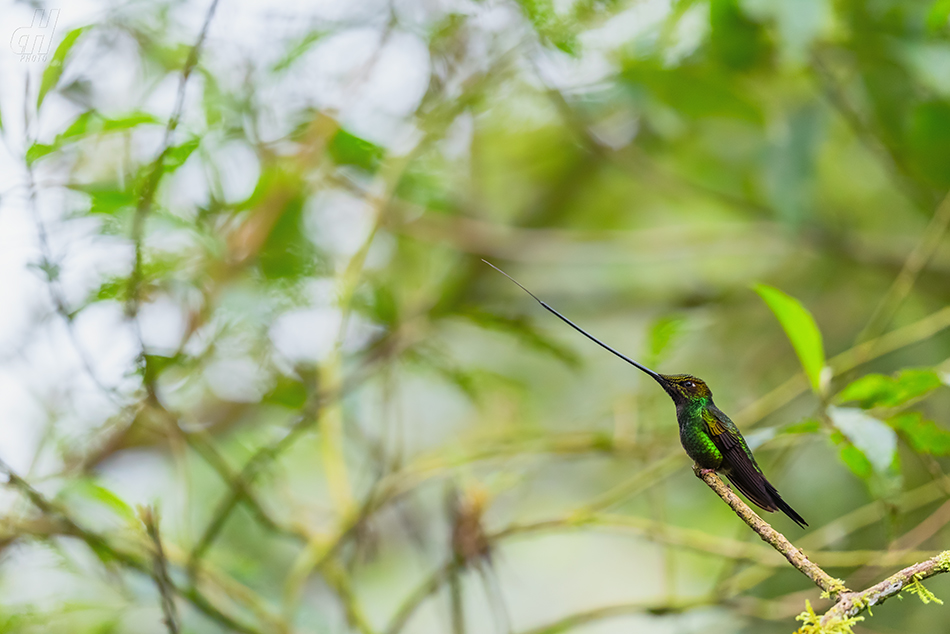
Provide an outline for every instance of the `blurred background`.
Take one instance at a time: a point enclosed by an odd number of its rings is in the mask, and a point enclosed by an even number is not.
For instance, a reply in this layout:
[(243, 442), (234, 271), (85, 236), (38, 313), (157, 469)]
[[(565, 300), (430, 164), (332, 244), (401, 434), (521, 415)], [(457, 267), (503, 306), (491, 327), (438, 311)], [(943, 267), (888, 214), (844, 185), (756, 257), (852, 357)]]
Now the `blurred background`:
[[(317, 2), (72, 0), (68, 3), (3, 2), (0, 62), (0, 469), (10, 481), (0, 494), (0, 631), (12, 633), (419, 633), (555, 634), (793, 632), (807, 599), (819, 613), (831, 605), (808, 580), (758, 539), (690, 470), (668, 397), (650, 379), (580, 336), (479, 260), (486, 257), (598, 337), (660, 372), (698, 374), (744, 432), (766, 474), (811, 526), (803, 532), (782, 516), (766, 516), (819, 564), (857, 590), (950, 546), (950, 238), (950, 26), (947, 0), (800, 0), (321, 0)], [(949, 609), (908, 595), (874, 610), (855, 633), (947, 632)], [(770, 307), (753, 289), (761, 282), (795, 297)], [(950, 598), (950, 576), (926, 582), (937, 597)]]

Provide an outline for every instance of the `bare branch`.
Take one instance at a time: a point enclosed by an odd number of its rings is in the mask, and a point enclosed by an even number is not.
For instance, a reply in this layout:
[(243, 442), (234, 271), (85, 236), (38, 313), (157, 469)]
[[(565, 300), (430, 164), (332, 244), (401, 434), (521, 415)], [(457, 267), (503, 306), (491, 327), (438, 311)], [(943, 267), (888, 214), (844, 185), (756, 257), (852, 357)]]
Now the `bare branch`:
[[(694, 466), (694, 472), (730, 506), (743, 521), (765, 541), (786, 557), (790, 564), (808, 577), (837, 603), (819, 619), (822, 630), (846, 623), (862, 612), (900, 593), (903, 589), (914, 586), (923, 580), (937, 574), (950, 571), (950, 551), (944, 551), (924, 561), (907, 567), (863, 591), (855, 592), (848, 590), (843, 581), (832, 577), (808, 559), (806, 555), (760, 517), (731, 490), (714, 471)], [(917, 586), (916, 590), (923, 598), (927, 596), (926, 591)]]
[(135, 256), (133, 269), (129, 282), (126, 312), (131, 317), (135, 317), (139, 311), (143, 260), (143, 235), (145, 222), (151, 210), (157, 189), (165, 170), (165, 160), (172, 148), (172, 139), (182, 117), (186, 89), (189, 78), (196, 66), (201, 49), (207, 36), (208, 30), (219, 0), (212, 0), (197, 40), (190, 52), (182, 71), (177, 92), (175, 104), (166, 126), (160, 151), (153, 161), (148, 171), (148, 175), (142, 186), (133, 220), (132, 237), (135, 248)]
[(732, 508), (741, 519), (766, 542), (785, 557), (789, 563), (810, 579), (833, 598), (848, 591), (842, 580), (832, 577), (811, 561), (801, 550), (796, 547), (783, 535), (774, 529), (757, 514), (728, 487), (714, 471), (694, 466), (694, 473), (701, 479)]
[(400, 606), (385, 629), (383, 634), (399, 634), (404, 628), (419, 606), (429, 597), (436, 593), (440, 588), (462, 565), (460, 561), (453, 557), (424, 580), (406, 599)]
[(638, 602), (613, 604), (575, 613), (550, 623), (524, 631), (522, 634), (558, 634), (587, 624), (621, 616), (647, 612), (655, 614), (666, 614), (680, 612), (710, 604), (714, 601), (709, 598), (699, 598), (679, 601), (650, 603)]
[[(140, 556), (115, 547), (103, 536), (81, 526), (62, 509), (49, 500), (15, 472), (4, 462), (0, 459), (0, 471), (8, 476), (8, 485), (20, 491), (47, 518), (62, 527), (62, 533), (78, 538), (87, 544), (94, 552), (106, 555), (126, 568), (151, 575), (152, 569), (148, 562)], [(253, 626), (239, 621), (220, 610), (201, 592), (193, 586), (184, 589), (170, 582), (170, 588), (211, 619), (234, 631), (244, 634), (261, 634), (260, 630)]]
[(161, 604), (164, 617), (164, 622), (170, 634), (179, 634), (180, 630), (178, 623), (178, 617), (174, 599), (173, 585), (168, 573), (167, 561), (162, 544), (159, 530), (157, 513), (150, 507), (140, 508), (140, 518), (145, 526), (148, 535), (152, 542), (154, 549), (153, 556), (152, 575), (161, 597)]
[(873, 312), (871, 317), (857, 339), (860, 342), (876, 336), (890, 324), (899, 308), (911, 291), (919, 275), (937, 252), (950, 225), (950, 193), (948, 193), (937, 208), (917, 244), (907, 257), (902, 268), (890, 287)]

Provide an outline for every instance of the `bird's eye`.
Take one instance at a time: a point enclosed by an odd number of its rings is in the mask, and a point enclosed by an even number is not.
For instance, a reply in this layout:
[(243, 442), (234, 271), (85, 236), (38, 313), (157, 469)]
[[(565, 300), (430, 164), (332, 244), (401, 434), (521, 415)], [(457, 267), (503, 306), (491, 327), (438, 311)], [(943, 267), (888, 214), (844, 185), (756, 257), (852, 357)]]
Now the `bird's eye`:
[(692, 381), (686, 381), (683, 383), (684, 387), (690, 388), (694, 388), (695, 387), (695, 383)]

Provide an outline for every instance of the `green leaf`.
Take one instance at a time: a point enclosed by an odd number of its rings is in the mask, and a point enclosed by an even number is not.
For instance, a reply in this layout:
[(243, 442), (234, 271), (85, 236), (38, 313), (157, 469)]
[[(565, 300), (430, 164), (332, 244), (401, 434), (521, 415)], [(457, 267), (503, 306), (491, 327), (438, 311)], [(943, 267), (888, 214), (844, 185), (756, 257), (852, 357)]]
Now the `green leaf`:
[(947, 121), (950, 116), (950, 104), (942, 100), (929, 100), (915, 106), (909, 120), (907, 132), (907, 145), (922, 175), (934, 185), (940, 187), (950, 186), (950, 175), (945, 168), (950, 160), (950, 129), (947, 125)]
[(153, 354), (147, 354), (145, 357), (145, 366), (144, 371), (147, 383), (153, 383), (164, 370), (175, 363), (177, 357), (171, 357)]
[(126, 208), (134, 207), (136, 200), (134, 193), (120, 188), (117, 183), (92, 183), (94, 184), (72, 186), (72, 188), (89, 196), (91, 200), (90, 214), (100, 214), (113, 215)]
[(136, 127), (143, 124), (157, 124), (161, 122), (153, 115), (145, 112), (135, 111), (123, 117), (112, 119), (105, 119), (102, 129), (106, 132), (124, 130)]
[(825, 364), (825, 357), (821, 333), (812, 315), (798, 300), (775, 288), (764, 284), (756, 284), (754, 289), (766, 303), (778, 319), (797, 354), (814, 392), (819, 393), (821, 389), (821, 372)]
[(807, 419), (802, 421), (788, 425), (780, 430), (786, 434), (806, 434), (817, 433), (821, 428), (821, 422), (815, 419)]
[(68, 32), (56, 50), (49, 64), (43, 72), (37, 103), (37, 109), (40, 108), (47, 94), (58, 82), (62, 74), (66, 57), (86, 27), (79, 27)]
[(88, 546), (102, 563), (109, 566), (116, 561), (116, 559), (113, 553), (105, 542), (97, 539), (95, 540), (90, 540), (86, 542)]
[(327, 33), (326, 31), (314, 30), (309, 32), (302, 38), (293, 44), (285, 55), (272, 66), (271, 71), (275, 73), (281, 72), (293, 65), (296, 61), (310, 50), (315, 43), (324, 37)]
[(125, 301), (124, 295), (129, 283), (126, 277), (113, 277), (103, 282), (97, 290), (92, 295), (91, 301), (99, 301), (114, 300)]
[(933, 370), (903, 370), (895, 377), (878, 374), (868, 374), (854, 381), (841, 390), (837, 398), (838, 402), (859, 401), (862, 408), (867, 409), (875, 407), (896, 407), (927, 394), (942, 385), (941, 377)]
[(649, 364), (656, 364), (682, 332), (684, 326), (686, 322), (684, 318), (676, 316), (665, 316), (654, 321), (650, 329), (649, 336), (650, 347), (649, 350)]
[(400, 314), (400, 307), (390, 287), (382, 285), (372, 287), (372, 302), (369, 307), (369, 313), (372, 318), (379, 323), (389, 326), (397, 324)]
[(278, 405), (292, 409), (299, 409), (303, 407), (307, 401), (308, 393), (307, 387), (300, 380), (285, 376), (280, 376), (277, 381), (276, 385), (262, 398), (262, 402), (272, 404)]
[(767, 32), (765, 28), (745, 16), (736, 0), (712, 0), (709, 8), (710, 26), (709, 43), (710, 53), (719, 61), (727, 66), (739, 70), (747, 70), (767, 60), (771, 51)]
[(355, 165), (371, 173), (376, 171), (384, 155), (383, 148), (350, 133), (345, 130), (341, 129), (336, 132), (328, 146), (329, 153), (337, 165)]
[(93, 127), (97, 128), (101, 128), (101, 119), (95, 111), (90, 110), (80, 114), (66, 130), (57, 137), (57, 145), (60, 145), (60, 141), (85, 136)]
[(828, 408), (828, 413), (835, 426), (867, 459), (876, 471), (882, 474), (886, 474), (895, 459), (897, 444), (897, 435), (891, 427), (861, 410), (856, 408), (840, 408), (832, 406)]
[(950, 0), (937, 0), (931, 7), (926, 19), (926, 24), (929, 31), (934, 32), (947, 27), (950, 16)]
[(920, 412), (904, 412), (887, 420), (891, 427), (902, 435), (913, 450), (919, 453), (940, 456), (950, 456), (950, 431), (931, 420), (925, 419)]
[(184, 142), (180, 145), (171, 147), (165, 154), (163, 165), (165, 171), (173, 171), (184, 164), (200, 143), (200, 139), (197, 136)]
[(82, 479), (75, 482), (70, 488), (74, 489), (78, 494), (86, 498), (97, 502), (111, 509), (123, 519), (131, 523), (137, 522), (136, 514), (132, 508), (123, 500), (113, 492), (106, 488), (88, 479)]
[(559, 18), (553, 0), (518, 0), (526, 16), (532, 23), (541, 39), (551, 44), (569, 55), (575, 55), (578, 51), (577, 40), (571, 20)]
[(48, 155), (57, 148), (53, 145), (34, 143), (27, 149), (26, 156), (26, 161), (28, 164), (32, 164), (39, 159)]
[(849, 442), (843, 443), (839, 452), (839, 458), (855, 475), (864, 480), (869, 479), (873, 474), (873, 467), (862, 452)]
[(621, 79), (637, 93), (644, 93), (670, 107), (683, 116), (694, 119), (736, 119), (754, 123), (760, 123), (764, 117), (758, 106), (751, 100), (753, 96), (734, 81), (733, 77), (706, 67), (680, 67), (673, 69), (661, 67), (651, 62), (632, 62), (622, 72)]

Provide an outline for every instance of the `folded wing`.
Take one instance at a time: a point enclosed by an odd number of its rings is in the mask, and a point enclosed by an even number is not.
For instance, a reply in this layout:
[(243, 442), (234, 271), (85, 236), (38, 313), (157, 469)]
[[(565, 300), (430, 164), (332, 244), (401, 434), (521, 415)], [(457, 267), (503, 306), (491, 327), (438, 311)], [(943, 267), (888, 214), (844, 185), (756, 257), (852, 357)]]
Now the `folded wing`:
[(724, 457), (720, 470), (741, 493), (756, 505), (769, 512), (780, 510), (801, 527), (807, 526), (805, 520), (784, 501), (776, 489), (765, 477), (734, 423), (718, 408), (710, 407), (703, 411), (703, 420), (708, 434)]

